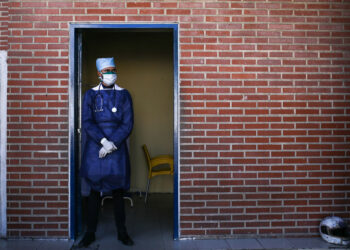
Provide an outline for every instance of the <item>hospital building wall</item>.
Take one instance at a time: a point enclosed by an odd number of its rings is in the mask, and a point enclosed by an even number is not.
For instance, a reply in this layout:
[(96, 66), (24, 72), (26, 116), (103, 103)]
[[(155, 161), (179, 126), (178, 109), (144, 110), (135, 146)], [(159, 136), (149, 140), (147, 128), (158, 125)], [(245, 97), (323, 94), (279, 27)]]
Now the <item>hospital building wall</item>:
[[(179, 163), (180, 197), (179, 201), (180, 237), (199, 237), (197, 238), (277, 235), (292, 236), (316, 236), (320, 220), (329, 215), (337, 215), (349, 220), (350, 204), (350, 156), (350, 90), (350, 3), (346, 0), (317, 0), (173, 1), (85, 0), (75, 1), (24, 1), (0, 1), (1, 16), (8, 3), (8, 133), (7, 158), (7, 237), (69, 238), (68, 98), (69, 94), (69, 23), (179, 23), (179, 96), (180, 148)], [(6, 43), (1, 36), (0, 47), (6, 49)], [(2, 34), (5, 23), (0, 21)]]

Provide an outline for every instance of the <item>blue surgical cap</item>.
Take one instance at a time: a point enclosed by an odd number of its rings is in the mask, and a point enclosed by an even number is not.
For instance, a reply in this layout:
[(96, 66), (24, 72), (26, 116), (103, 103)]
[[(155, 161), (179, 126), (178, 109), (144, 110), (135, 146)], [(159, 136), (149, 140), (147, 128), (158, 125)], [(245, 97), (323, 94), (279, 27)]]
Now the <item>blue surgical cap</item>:
[(100, 71), (105, 68), (110, 67), (116, 67), (114, 62), (114, 58), (112, 57), (110, 58), (98, 58), (96, 61), (96, 66), (98, 71)]

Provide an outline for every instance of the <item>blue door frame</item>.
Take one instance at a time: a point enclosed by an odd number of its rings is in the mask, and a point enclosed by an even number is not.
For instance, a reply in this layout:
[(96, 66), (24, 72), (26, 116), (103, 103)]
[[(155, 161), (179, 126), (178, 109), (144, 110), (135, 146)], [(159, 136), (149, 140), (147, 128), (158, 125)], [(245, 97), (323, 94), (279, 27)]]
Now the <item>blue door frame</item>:
[(78, 171), (77, 165), (80, 157), (75, 152), (79, 142), (77, 121), (77, 116), (79, 115), (78, 90), (77, 81), (79, 73), (78, 64), (79, 56), (78, 52), (79, 40), (79, 32), (88, 29), (171, 29), (173, 33), (173, 47), (174, 81), (174, 214), (174, 239), (179, 239), (179, 178), (178, 174), (179, 146), (179, 139), (178, 135), (179, 127), (178, 123), (179, 119), (178, 115), (179, 109), (179, 102), (178, 98), (179, 94), (178, 71), (178, 24), (91, 24), (75, 23), (70, 25), (70, 37), (69, 60), (69, 75), (70, 73), (69, 93), (69, 169), (70, 174), (69, 181), (70, 190), (69, 195), (70, 199), (69, 204), (69, 218), (70, 222), (69, 231), (69, 235), (71, 239), (75, 239), (77, 230), (78, 228), (76, 214), (77, 209), (80, 207), (77, 203), (78, 196), (77, 191), (77, 183)]

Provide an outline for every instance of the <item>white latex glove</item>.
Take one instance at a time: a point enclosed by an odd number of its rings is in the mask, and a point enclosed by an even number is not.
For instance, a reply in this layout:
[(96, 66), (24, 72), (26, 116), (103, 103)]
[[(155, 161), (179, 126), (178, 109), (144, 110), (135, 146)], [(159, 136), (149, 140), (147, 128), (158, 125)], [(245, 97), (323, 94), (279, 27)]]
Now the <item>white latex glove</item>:
[(99, 158), (103, 158), (109, 153), (104, 149), (106, 148), (102, 147), (101, 148), (99, 152)]
[(109, 141), (105, 138), (104, 137), (101, 141), (101, 143), (103, 146), (103, 148), (108, 152), (106, 153), (111, 153), (113, 151), (117, 149), (117, 148), (114, 144), (113, 142)]

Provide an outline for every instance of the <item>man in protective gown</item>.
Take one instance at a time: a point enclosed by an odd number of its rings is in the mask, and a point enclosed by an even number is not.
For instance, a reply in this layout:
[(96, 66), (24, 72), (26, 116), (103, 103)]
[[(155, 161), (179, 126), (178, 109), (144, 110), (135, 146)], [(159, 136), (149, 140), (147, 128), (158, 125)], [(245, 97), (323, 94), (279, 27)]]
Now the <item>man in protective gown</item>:
[(125, 224), (124, 193), (130, 186), (130, 164), (127, 143), (126, 141), (132, 130), (133, 124), (133, 115), (132, 100), (128, 91), (119, 87), (115, 84), (117, 77), (115, 64), (113, 58), (97, 58), (96, 64), (100, 81), (98, 86), (87, 91), (83, 99), (82, 122), (83, 131), (82, 136), (82, 165), (80, 171), (80, 175), (82, 178), (82, 192), (83, 196), (88, 196), (87, 223), (87, 230), (78, 247), (86, 247), (92, 243), (95, 239), (100, 201), (100, 194), (105, 193), (112, 194), (113, 199), (115, 223), (118, 231), (118, 239), (125, 245), (133, 245), (133, 241), (128, 235)]

